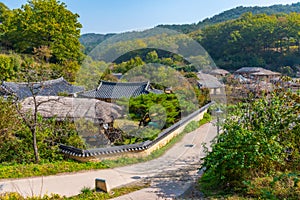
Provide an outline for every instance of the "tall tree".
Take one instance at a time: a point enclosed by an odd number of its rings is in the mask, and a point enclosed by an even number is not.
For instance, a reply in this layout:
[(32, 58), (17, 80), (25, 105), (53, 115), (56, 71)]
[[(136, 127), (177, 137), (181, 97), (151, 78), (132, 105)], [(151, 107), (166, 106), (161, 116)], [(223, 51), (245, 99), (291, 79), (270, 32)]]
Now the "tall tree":
[(10, 41), (11, 47), (15, 50), (21, 53), (27, 53), (32, 54), (35, 48), (48, 47), (51, 53), (50, 61), (54, 63), (68, 61), (80, 61), (82, 56), (79, 39), (80, 35), (80, 29), (82, 26), (78, 21), (79, 15), (73, 13), (67, 9), (65, 4), (55, 0), (29, 0), (27, 4), (24, 5), (19, 9), (12, 10), (12, 14), (9, 19), (3, 21), (3, 25), (5, 28), (4, 38)]

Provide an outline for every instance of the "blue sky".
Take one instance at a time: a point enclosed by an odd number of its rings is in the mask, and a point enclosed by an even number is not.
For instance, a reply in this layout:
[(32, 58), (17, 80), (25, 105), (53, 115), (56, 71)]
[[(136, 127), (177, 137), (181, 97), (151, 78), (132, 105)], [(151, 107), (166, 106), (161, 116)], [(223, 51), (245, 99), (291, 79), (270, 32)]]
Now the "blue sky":
[[(299, 2), (299, 0), (61, 0), (61, 2), (65, 2), (68, 9), (80, 15), (79, 21), (83, 24), (82, 33), (118, 33), (127, 31), (148, 29), (160, 24), (175, 24), (196, 23), (208, 17), (210, 17), (223, 11), (240, 6), (266, 6), (276, 4), (289, 4)], [(23, 4), (27, 2), (26, 0), (0, 0), (11, 9), (18, 8)]]

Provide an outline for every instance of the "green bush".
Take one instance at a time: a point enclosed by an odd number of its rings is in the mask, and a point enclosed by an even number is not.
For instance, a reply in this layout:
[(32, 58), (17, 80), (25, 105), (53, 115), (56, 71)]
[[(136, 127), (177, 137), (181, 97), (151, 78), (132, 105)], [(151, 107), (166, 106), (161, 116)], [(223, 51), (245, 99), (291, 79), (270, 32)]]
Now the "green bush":
[(211, 121), (212, 119), (211, 115), (208, 113), (204, 113), (203, 117), (199, 122), (199, 126), (200, 126)]
[(223, 126), (223, 132), (212, 146), (212, 151), (206, 150), (207, 155), (203, 160), (204, 162), (202, 167), (206, 169), (205, 173), (201, 179), (201, 186), (204, 190), (209, 189), (215, 190), (220, 189), (239, 191), (244, 191), (245, 187), (244, 182), (259, 176), (271, 175), (278, 171), (293, 170), (299, 170), (300, 149), (299, 148), (300, 134), (300, 120), (299, 116), (300, 112), (300, 100), (298, 96), (288, 92), (275, 92), (259, 99), (252, 100), (247, 103), (243, 103), (230, 107), (229, 114)]
[(0, 54), (0, 80), (4, 80), (5, 81), (14, 79), (16, 77), (17, 73), (19, 70), (21, 63), (20, 59), (18, 55), (10, 55)]

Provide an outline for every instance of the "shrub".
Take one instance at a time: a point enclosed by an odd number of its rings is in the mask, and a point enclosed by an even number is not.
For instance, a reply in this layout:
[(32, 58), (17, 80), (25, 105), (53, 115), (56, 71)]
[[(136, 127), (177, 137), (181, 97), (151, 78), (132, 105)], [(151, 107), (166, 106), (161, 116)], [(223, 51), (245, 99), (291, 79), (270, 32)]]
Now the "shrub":
[(203, 165), (206, 169), (204, 176), (201, 179), (202, 187), (210, 186), (210, 188), (219, 188), (242, 191), (245, 186), (242, 182), (267, 174), (273, 174), (277, 171), (292, 170), (299, 170), (300, 149), (299, 145), (300, 137), (299, 133), (300, 121), (299, 115), (300, 113), (300, 101), (298, 97), (291, 93), (275, 92), (262, 98), (253, 100), (247, 103), (242, 103), (231, 107), (230, 115), (227, 118), (223, 126), (224, 132), (218, 138), (218, 142), (213, 144), (210, 152), (206, 149), (207, 156), (203, 159), (204, 161)]

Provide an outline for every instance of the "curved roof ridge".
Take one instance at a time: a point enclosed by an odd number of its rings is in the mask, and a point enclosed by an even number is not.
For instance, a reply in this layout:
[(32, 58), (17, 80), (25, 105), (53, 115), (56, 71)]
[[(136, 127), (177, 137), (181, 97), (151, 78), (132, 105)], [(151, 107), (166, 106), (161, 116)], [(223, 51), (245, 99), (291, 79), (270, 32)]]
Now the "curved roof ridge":
[(38, 83), (43, 83), (45, 85), (49, 85), (61, 82), (65, 82), (69, 84), (64, 78), (65, 77), (60, 77), (60, 78), (49, 80), (37, 82)]
[(6, 83), (10, 84), (25, 85), (30, 84), (28, 83), (33, 84), (39, 84), (43, 83), (44, 85), (48, 85), (61, 82), (64, 82), (69, 83), (62, 77), (59, 78), (50, 80), (43, 81), (33, 82), (11, 82), (3, 81), (3, 84), (7, 84)]
[(113, 82), (101, 80), (101, 81), (100, 85), (102, 83), (106, 84), (117, 85), (148, 85), (149, 83), (149, 81), (137, 82)]

